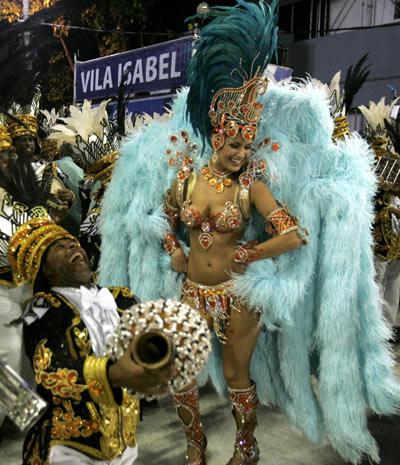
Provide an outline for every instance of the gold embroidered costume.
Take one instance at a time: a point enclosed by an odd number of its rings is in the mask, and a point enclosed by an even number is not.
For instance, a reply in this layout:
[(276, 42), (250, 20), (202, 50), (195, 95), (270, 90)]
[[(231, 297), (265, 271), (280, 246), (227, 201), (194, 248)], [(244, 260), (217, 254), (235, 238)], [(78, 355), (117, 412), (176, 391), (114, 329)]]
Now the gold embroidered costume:
[[(85, 325), (79, 315), (79, 311), (66, 298), (54, 292), (41, 292), (36, 294), (24, 316), (25, 320), (38, 309), (46, 310), (45, 315), (30, 324), (24, 324), (24, 338), (27, 355), (32, 361), (39, 394), (48, 402), (49, 407), (42, 418), (29, 432), (24, 444), (23, 465), (46, 465), (51, 446), (56, 445), (68, 446), (99, 460), (112, 460), (121, 454), (126, 448), (136, 446), (136, 428), (138, 420), (139, 405), (137, 399), (121, 388), (114, 389), (110, 386), (107, 376), (108, 359), (94, 356)], [(121, 311), (137, 302), (134, 296), (124, 289), (112, 288), (111, 292), (116, 298), (117, 305)]]

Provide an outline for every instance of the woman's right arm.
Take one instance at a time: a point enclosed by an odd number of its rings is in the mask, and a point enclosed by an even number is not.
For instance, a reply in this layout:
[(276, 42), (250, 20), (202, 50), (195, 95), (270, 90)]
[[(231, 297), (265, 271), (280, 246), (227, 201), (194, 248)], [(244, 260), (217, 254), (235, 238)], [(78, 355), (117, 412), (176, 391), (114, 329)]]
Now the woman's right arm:
[(171, 229), (165, 234), (163, 244), (164, 249), (171, 257), (171, 266), (174, 271), (181, 273), (187, 273), (187, 264), (188, 260), (181, 246), (176, 233), (179, 225), (179, 213), (180, 209), (177, 200), (177, 181), (174, 182), (170, 190), (166, 193), (164, 204), (164, 211), (167, 217)]

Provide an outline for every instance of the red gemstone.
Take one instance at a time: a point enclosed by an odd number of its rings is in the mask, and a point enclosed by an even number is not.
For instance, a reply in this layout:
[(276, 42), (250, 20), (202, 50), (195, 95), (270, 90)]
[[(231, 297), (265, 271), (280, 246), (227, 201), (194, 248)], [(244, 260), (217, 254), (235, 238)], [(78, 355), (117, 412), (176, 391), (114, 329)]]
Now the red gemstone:
[(275, 152), (279, 151), (280, 147), (279, 143), (273, 143), (271, 147), (274, 152)]
[(240, 179), (240, 182), (243, 187), (246, 188), (250, 187), (250, 186), (252, 182), (252, 176), (248, 174), (242, 174), (239, 179)]

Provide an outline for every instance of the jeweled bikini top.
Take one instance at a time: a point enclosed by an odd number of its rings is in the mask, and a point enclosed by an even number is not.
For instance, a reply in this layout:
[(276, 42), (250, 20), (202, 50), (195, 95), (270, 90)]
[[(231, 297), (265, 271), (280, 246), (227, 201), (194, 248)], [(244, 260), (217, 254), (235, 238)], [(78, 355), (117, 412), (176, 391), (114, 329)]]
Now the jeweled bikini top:
[(189, 199), (183, 203), (180, 213), (180, 218), (189, 228), (196, 229), (203, 229), (206, 222), (209, 223), (210, 229), (219, 233), (228, 233), (240, 229), (243, 223), (243, 218), (239, 207), (231, 202), (227, 200), (224, 210), (211, 214), (209, 218), (203, 218), (198, 210), (192, 205), (192, 201)]
[(213, 243), (212, 232), (227, 233), (238, 230), (244, 227), (245, 223), (249, 218), (250, 206), (248, 190), (243, 188), (239, 183), (237, 186), (233, 202), (229, 201), (225, 203), (224, 209), (210, 214), (210, 218), (204, 218), (196, 207), (193, 206), (191, 198), (197, 178), (197, 174), (192, 172), (186, 182), (182, 193), (181, 202), (177, 201), (180, 206), (180, 219), (188, 228), (200, 230), (199, 239), (200, 244), (204, 249), (208, 249)]

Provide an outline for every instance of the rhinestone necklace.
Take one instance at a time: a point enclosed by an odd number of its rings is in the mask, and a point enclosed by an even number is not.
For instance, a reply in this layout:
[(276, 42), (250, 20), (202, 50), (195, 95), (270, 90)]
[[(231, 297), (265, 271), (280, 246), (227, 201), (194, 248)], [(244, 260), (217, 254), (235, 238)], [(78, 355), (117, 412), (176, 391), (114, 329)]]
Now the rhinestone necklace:
[(232, 184), (232, 180), (228, 176), (232, 173), (228, 172), (218, 172), (214, 167), (213, 168), (209, 162), (208, 165), (204, 166), (201, 171), (202, 175), (212, 187), (214, 187), (217, 193), (221, 193), (224, 192), (225, 187), (230, 187)]

